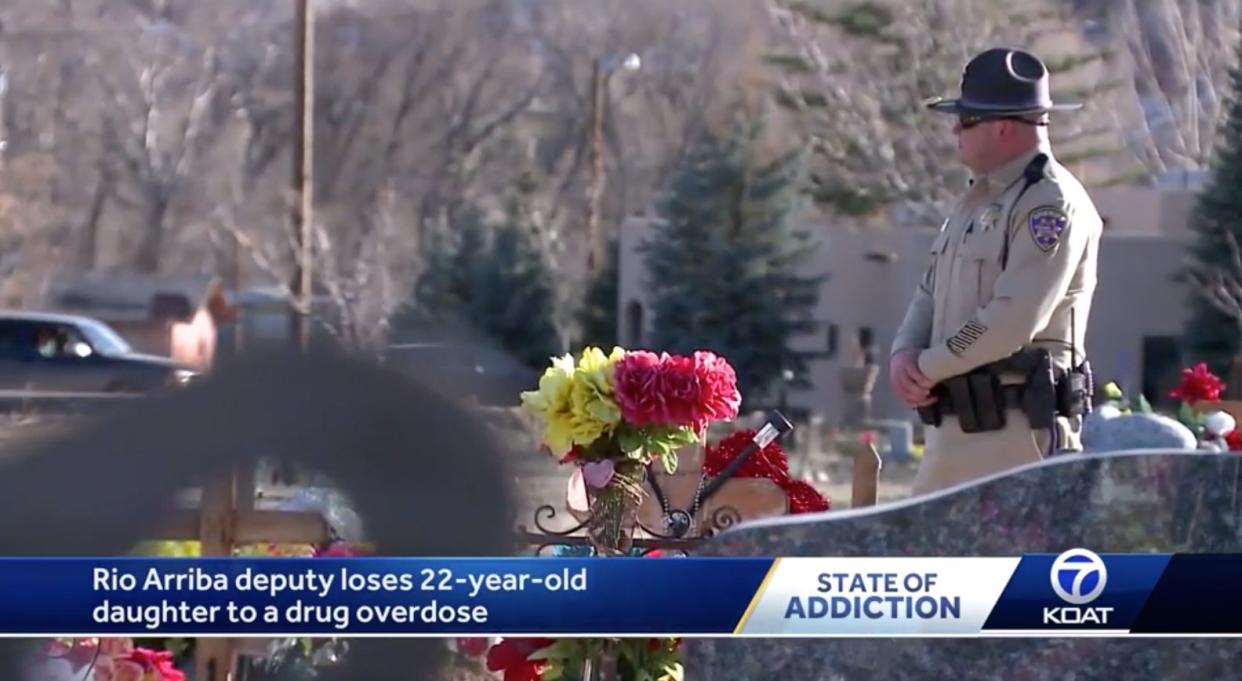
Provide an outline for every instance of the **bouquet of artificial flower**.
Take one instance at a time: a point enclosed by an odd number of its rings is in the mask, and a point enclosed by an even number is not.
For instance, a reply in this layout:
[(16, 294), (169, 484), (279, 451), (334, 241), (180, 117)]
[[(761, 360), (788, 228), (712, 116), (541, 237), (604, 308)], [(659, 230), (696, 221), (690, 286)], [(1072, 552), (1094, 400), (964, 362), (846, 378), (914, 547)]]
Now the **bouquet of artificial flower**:
[(669, 473), (676, 471), (678, 448), (704, 441), (710, 423), (735, 419), (741, 403), (733, 367), (724, 359), (706, 350), (685, 356), (616, 349), (606, 356), (600, 348), (588, 347), (575, 360), (570, 354), (554, 359), (541, 378), (537, 390), (521, 393), (523, 408), (543, 420), (543, 443), (556, 459), (580, 465), (589, 490), (596, 490), (591, 521), (598, 547), (625, 552), (629, 545), (626, 530), (630, 530), (643, 496), (642, 487), (647, 466), (658, 458)]

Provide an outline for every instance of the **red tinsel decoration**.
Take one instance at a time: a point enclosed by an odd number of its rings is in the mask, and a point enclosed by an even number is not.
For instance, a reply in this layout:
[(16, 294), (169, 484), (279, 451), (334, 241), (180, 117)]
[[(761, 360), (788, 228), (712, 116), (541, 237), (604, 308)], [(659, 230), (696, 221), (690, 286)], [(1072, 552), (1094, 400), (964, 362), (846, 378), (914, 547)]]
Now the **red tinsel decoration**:
[[(748, 458), (733, 476), (741, 478), (763, 478), (773, 481), (787, 494), (791, 514), (826, 511), (830, 509), (830, 501), (809, 484), (800, 480), (794, 480), (790, 476), (787, 456), (778, 441), (774, 441)], [(753, 441), (757, 431), (744, 428), (729, 435), (714, 446), (707, 446), (704, 464), (704, 474), (715, 477)]]

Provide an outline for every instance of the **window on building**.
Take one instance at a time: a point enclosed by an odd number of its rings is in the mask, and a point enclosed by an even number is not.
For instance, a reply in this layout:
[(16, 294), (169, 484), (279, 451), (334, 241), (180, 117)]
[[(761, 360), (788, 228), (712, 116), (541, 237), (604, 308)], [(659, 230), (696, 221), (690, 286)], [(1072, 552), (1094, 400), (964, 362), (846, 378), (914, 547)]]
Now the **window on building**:
[(1182, 359), (1181, 348), (1177, 338), (1169, 336), (1147, 336), (1142, 339), (1142, 374), (1140, 378), (1142, 393), (1153, 406), (1175, 407), (1177, 400), (1168, 395), (1179, 383), (1181, 377)]
[(835, 356), (838, 350), (839, 336), (838, 326), (835, 324), (830, 323), (826, 325), (826, 339), (825, 354), (827, 358), (831, 358)]
[(857, 338), (860, 359), (867, 365), (874, 364), (876, 360), (875, 343), (875, 337), (874, 330), (868, 326), (859, 327)]
[(625, 312), (625, 344), (631, 346), (641, 346), (644, 342), (644, 311), (641, 302), (633, 300), (626, 305)]

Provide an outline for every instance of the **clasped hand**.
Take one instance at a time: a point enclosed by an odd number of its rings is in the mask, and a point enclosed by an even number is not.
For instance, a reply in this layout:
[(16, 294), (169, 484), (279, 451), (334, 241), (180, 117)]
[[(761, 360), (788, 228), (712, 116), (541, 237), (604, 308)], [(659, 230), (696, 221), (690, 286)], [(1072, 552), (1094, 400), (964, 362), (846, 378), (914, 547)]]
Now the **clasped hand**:
[(934, 383), (919, 369), (917, 359), (919, 354), (918, 350), (913, 349), (900, 352), (892, 356), (890, 360), (890, 380), (892, 388), (902, 403), (911, 408), (917, 408), (926, 406), (935, 402), (935, 397), (931, 393)]

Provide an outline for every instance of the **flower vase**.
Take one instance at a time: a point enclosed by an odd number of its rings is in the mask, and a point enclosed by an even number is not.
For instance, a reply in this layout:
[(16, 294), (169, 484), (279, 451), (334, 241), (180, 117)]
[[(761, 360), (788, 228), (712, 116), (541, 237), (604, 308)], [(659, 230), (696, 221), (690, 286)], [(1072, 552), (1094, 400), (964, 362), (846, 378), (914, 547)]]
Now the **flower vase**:
[(613, 466), (612, 473), (602, 487), (595, 487), (588, 483), (587, 487), (591, 505), (590, 517), (587, 527), (590, 539), (598, 555), (627, 555), (632, 548), (633, 536), (637, 526), (639, 513), (645, 494), (644, 488), (646, 469), (640, 462), (630, 459), (610, 460)]

